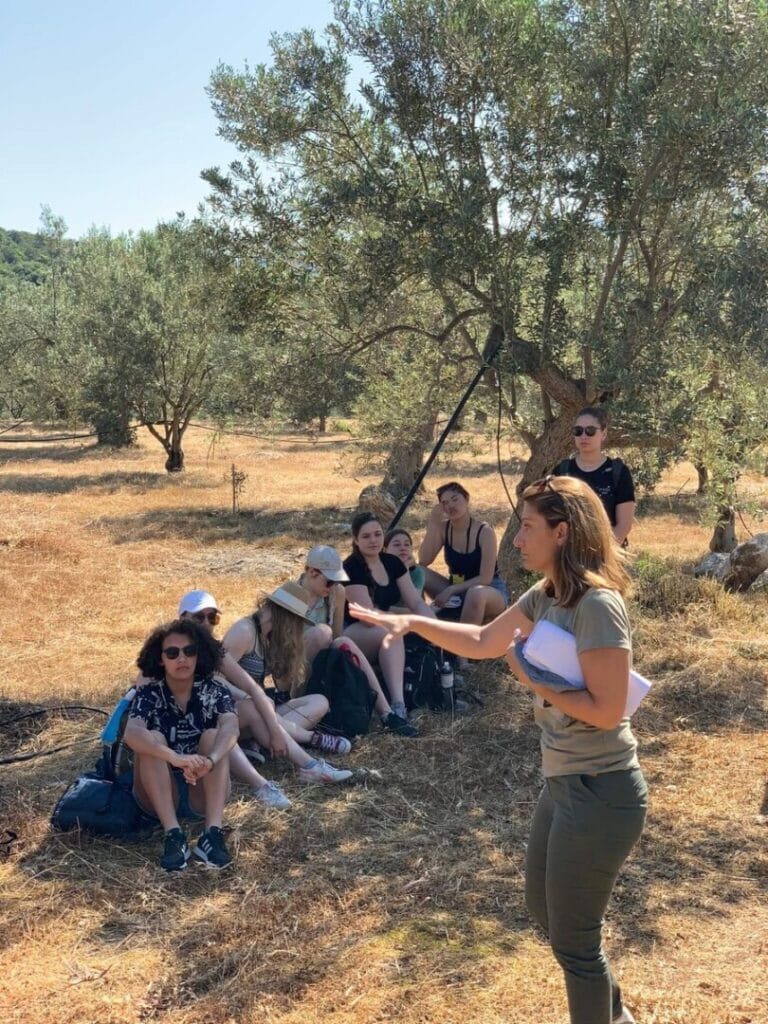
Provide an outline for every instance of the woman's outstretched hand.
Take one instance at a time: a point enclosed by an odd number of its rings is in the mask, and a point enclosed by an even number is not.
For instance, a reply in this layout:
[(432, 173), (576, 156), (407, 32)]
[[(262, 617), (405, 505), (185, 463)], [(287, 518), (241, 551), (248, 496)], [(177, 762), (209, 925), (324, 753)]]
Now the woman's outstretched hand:
[(410, 617), (406, 615), (389, 614), (374, 610), (355, 603), (349, 603), (349, 614), (354, 618), (362, 622), (381, 627), (387, 630), (387, 635), (382, 643), (387, 647), (391, 638), (402, 636), (410, 630)]

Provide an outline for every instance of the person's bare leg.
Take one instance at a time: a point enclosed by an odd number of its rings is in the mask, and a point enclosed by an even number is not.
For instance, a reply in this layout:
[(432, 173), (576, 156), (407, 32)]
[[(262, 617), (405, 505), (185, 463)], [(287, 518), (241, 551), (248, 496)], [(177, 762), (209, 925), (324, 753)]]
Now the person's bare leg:
[(328, 713), (329, 707), (327, 699), (318, 693), (292, 699), (276, 708), (282, 723), (291, 736), (300, 743), (307, 743), (311, 740), (314, 729), (318, 722)]
[(472, 586), (466, 593), (460, 619), (461, 623), (480, 625), (490, 622), (505, 610), (505, 603), (500, 593), (492, 587), (483, 585)]
[(404, 704), (404, 687), (403, 676), (405, 664), (405, 652), (402, 638), (392, 638), (388, 648), (384, 648), (383, 641), (388, 632), (382, 627), (368, 625), (361, 623), (354, 623), (346, 628), (344, 634), (354, 641), (370, 661), (378, 660), (386, 683), (391, 704)]
[[(292, 736), (289, 730), (289, 726), (296, 729), (298, 728), (281, 716), (280, 723), (286, 732), (286, 745), (288, 758), (297, 768), (306, 767), (314, 761)], [(266, 724), (260, 712), (250, 702), (244, 702), (250, 704), (252, 713), (249, 717), (248, 731), (262, 747), (269, 748), (271, 743), (271, 738)], [(310, 736), (308, 730), (297, 730)]]
[(230, 751), (229, 758), (230, 773), (235, 778), (253, 789), (261, 788), (267, 781), (254, 767), (239, 745), (237, 745)]
[(237, 701), (235, 705), (235, 709), (238, 716), (238, 723), (241, 736), (255, 735), (262, 718), (254, 703), (250, 698), (246, 698)]
[[(222, 758), (209, 773), (208, 773), (193, 786), (189, 786), (189, 797), (191, 809), (205, 815), (205, 828), (215, 827), (222, 828), (223, 810), (229, 794), (230, 787), (229, 758)], [(204, 756), (210, 753), (214, 746), (216, 737), (216, 730), (208, 729), (203, 732), (199, 742), (198, 753)]]
[(345, 635), (333, 641), (333, 647), (347, 647), (358, 660), (361, 669), (365, 674), (371, 688), (376, 694), (375, 710), (383, 718), (391, 712), (391, 707), (382, 689), (379, 681), (368, 659), (358, 645), (349, 636)]
[(307, 630), (304, 636), (304, 642), (305, 660), (308, 672), (311, 668), (312, 663), (317, 654), (321, 651), (330, 647), (333, 641), (333, 635), (330, 626), (323, 624), (318, 624)]
[(445, 577), (431, 569), (427, 567), (423, 567), (425, 572), (425, 584), (424, 591), (429, 597), (434, 598), (443, 590), (450, 585), (450, 581)]
[(170, 766), (166, 761), (147, 755), (134, 754), (134, 782), (133, 789), (135, 797), (140, 806), (157, 817), (160, 821), (165, 831), (179, 827), (176, 809), (178, 796)]

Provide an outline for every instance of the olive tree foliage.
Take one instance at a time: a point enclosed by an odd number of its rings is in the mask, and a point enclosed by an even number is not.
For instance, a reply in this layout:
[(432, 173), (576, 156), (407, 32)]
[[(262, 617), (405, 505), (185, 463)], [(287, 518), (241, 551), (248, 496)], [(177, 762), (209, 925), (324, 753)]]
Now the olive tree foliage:
[[(223, 133), (244, 155), (225, 172), (208, 172), (221, 209), (279, 250), (320, 268), (343, 284), (349, 328), (373, 342), (382, 334), (365, 315), (410, 281), (427, 282), (445, 306), (441, 338), (473, 322), (502, 324), (515, 369), (540, 389), (543, 413), (521, 485), (541, 474), (568, 451), (571, 418), (579, 406), (608, 396), (630, 425), (653, 425), (653, 437), (666, 437), (670, 410), (662, 403), (666, 373), (690, 335), (685, 323), (688, 311), (711, 285), (699, 255), (718, 251), (723, 213), (742, 206), (752, 175), (765, 162), (768, 83), (763, 66), (768, 39), (764, 6), (756, 2), (624, 0), (586, 4), (563, 0), (340, 0), (323, 41), (306, 31), (274, 39), (271, 66), (217, 69), (210, 90)], [(348, 86), (352, 62), (365, 75), (354, 96)]]
[(376, 346), (366, 347), (361, 355), (365, 376), (356, 409), (365, 438), (362, 444), (368, 463), (383, 470), (382, 488), (399, 499), (409, 491), (422, 467), (425, 451), (431, 449), (439, 424), (451, 414), (466, 386), (475, 373), (477, 366), (475, 354), (466, 352), (464, 341), (457, 335), (438, 342), (435, 335), (440, 329), (441, 309), (436, 309), (429, 290), (423, 289), (405, 296), (401, 311), (422, 325), (423, 333), (392, 330)]
[(273, 417), (287, 418), (301, 424), (312, 424), (322, 433), (332, 412), (349, 413), (359, 374), (353, 359), (341, 359), (338, 354), (345, 338), (339, 330), (325, 279), (314, 268), (286, 259), (276, 260), (260, 236), (221, 221), (206, 226), (210, 246), (221, 269), (227, 268), (222, 290), (223, 312), (230, 336), (227, 361), (219, 367), (217, 386), (204, 409), (222, 423), (232, 420), (262, 422)]
[(742, 470), (763, 448), (768, 431), (768, 298), (768, 180), (764, 174), (754, 176), (743, 206), (723, 222), (719, 249), (700, 253), (704, 271), (710, 275), (711, 287), (688, 312), (699, 349), (696, 376), (698, 385), (686, 442), (686, 453), (696, 465), (709, 470), (700, 482), (710, 490), (713, 508), (723, 511), (738, 502), (737, 483)]
[(77, 317), (75, 331), (82, 358), (88, 360), (89, 372), (83, 391), (86, 410), (108, 441), (128, 440), (134, 424), (144, 425), (166, 452), (166, 469), (171, 473), (184, 469), (183, 437), (194, 415), (206, 404), (216, 383), (216, 368), (227, 359), (228, 335), (225, 298), (230, 270), (211, 247), (205, 226), (180, 220), (134, 237), (111, 238), (95, 232), (78, 247), (77, 260), (71, 274)]
[(268, 310), (262, 310), (252, 324), (236, 331), (230, 342), (228, 364), (222, 368), (219, 384), (205, 410), (221, 422), (246, 420), (258, 425), (270, 420), (289, 420), (324, 434), (332, 414), (348, 415), (360, 388), (361, 368), (356, 360), (340, 354), (345, 339), (328, 316), (314, 282), (294, 284), (288, 293), (280, 282), (274, 282)]
[[(357, 407), (366, 409), (377, 382), (390, 384), (396, 369), (389, 360), (388, 338), (413, 331), (413, 313), (418, 329), (418, 342), (442, 341), (452, 334), (433, 314), (452, 301), (448, 284), (437, 293), (430, 283), (430, 302), (414, 305), (413, 294), (423, 289), (423, 282), (408, 269), (393, 272), (391, 257), (385, 254), (389, 241), (377, 218), (360, 209), (361, 219), (336, 200), (349, 166), (374, 166), (355, 135), (360, 132), (365, 151), (379, 145), (361, 113), (349, 107), (343, 95), (347, 59), (339, 52), (323, 56), (308, 32), (298, 37), (322, 66), (315, 71), (335, 95), (338, 85), (338, 120), (332, 111), (327, 127), (329, 139), (321, 142), (301, 137), (288, 122), (294, 117), (282, 108), (282, 93), (291, 91), (294, 71), (303, 79), (305, 72), (292, 66), (292, 41), (287, 38), (279, 48), (280, 68), (271, 73), (262, 68), (241, 75), (223, 67), (213, 76), (211, 95), (222, 122), (221, 132), (243, 150), (245, 158), (231, 166), (227, 175), (214, 168), (204, 174), (214, 190), (210, 200), (242, 254), (253, 248), (283, 282), (283, 299), (276, 334), (290, 359), (290, 338), (314, 339), (312, 364), (322, 364), (324, 379), (329, 382), (339, 375), (345, 402), (359, 394), (363, 377), (365, 398)], [(388, 461), (393, 467), (402, 461), (410, 467), (422, 459), (434, 428), (435, 410), (411, 399), (406, 390), (389, 387), (387, 420), (397, 427), (376, 435), (389, 448)], [(461, 345), (446, 346), (440, 363), (477, 357), (476, 332), (453, 332)], [(240, 108), (247, 93), (247, 124), (238, 125), (228, 119), (232, 104)], [(422, 375), (430, 365), (435, 374), (429, 385), (435, 390), (441, 381), (434, 362), (423, 361)], [(285, 384), (295, 389), (296, 373), (285, 375), (280, 396), (288, 403)], [(382, 343), (370, 357), (363, 355), (372, 337)], [(250, 87), (257, 81), (264, 85), (264, 95), (254, 96)], [(275, 126), (275, 137), (262, 128), (262, 118)], [(397, 476), (412, 479), (412, 470), (404, 468)], [(386, 483), (402, 490), (388, 471)], [(348, 113), (351, 119), (348, 133), (341, 122)], [(350, 199), (358, 185), (349, 179)], [(454, 325), (461, 325), (464, 315), (457, 315)], [(426, 304), (427, 320), (421, 316)]]
[(66, 225), (45, 206), (41, 215), (40, 246), (41, 253), (35, 280), (7, 275), (0, 283), (0, 362), (4, 370), (0, 386), (0, 414), (18, 418), (62, 419), (70, 415), (75, 407), (80, 377), (72, 362), (69, 346), (72, 306), (67, 277), (68, 264), (73, 244), (65, 239)]

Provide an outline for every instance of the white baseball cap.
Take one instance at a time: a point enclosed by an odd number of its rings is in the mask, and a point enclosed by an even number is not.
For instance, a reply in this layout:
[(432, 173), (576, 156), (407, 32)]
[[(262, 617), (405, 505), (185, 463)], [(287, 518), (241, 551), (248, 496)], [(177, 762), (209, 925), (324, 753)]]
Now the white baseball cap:
[(208, 592), (201, 590), (194, 590), (184, 595), (180, 601), (178, 613), (181, 617), (184, 613), (190, 614), (194, 614), (205, 609), (212, 609), (220, 611), (213, 595)]
[(306, 565), (319, 571), (328, 579), (337, 582), (344, 582), (350, 580), (343, 567), (341, 557), (334, 547), (321, 545), (313, 547), (307, 554)]

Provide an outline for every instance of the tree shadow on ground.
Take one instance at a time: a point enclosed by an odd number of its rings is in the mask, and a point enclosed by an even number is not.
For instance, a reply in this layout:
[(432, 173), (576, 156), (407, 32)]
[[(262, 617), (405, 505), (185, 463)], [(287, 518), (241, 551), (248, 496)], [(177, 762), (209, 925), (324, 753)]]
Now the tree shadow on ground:
[[(253, 803), (230, 809), (240, 824), (231, 844), (239, 851), (234, 871), (213, 877), (198, 868), (172, 880), (156, 871), (159, 839), (131, 846), (74, 835), (48, 837), (22, 847), (17, 862), (30, 901), (38, 888), (33, 929), (62, 914), (60, 903), (46, 897), (46, 886), (67, 887), (67, 911), (75, 917), (89, 907), (90, 932), (82, 938), (85, 947), (110, 952), (117, 942), (125, 953), (153, 944), (169, 951), (169, 969), (153, 989), (153, 1017), (193, 1008), (245, 1020), (263, 998), (295, 1010), (328, 977), (356, 982), (360, 964), (394, 975), (374, 982), (387, 986), (391, 1020), (422, 986), (491, 984), (501, 958), (510, 957), (535, 933), (524, 906), (522, 868), (530, 818), (540, 786), (537, 730), (531, 722), (528, 695), (505, 690), (497, 667), (484, 678), (487, 708), (452, 723), (444, 716), (424, 716), (424, 738), (411, 744), (376, 732), (358, 746), (351, 762), (381, 769), (381, 779), (363, 774), (352, 788), (316, 787), (299, 794), (292, 774), (279, 765), (266, 765), (267, 777), (284, 776), (284, 786), (296, 803), (290, 816), (265, 815)], [(735, 904), (754, 895), (760, 888), (764, 828), (709, 828), (703, 837), (697, 819), (656, 814), (652, 808), (645, 836), (621, 874), (609, 915), (612, 931), (611, 952), (619, 957), (625, 944), (649, 953), (663, 940), (657, 919), (671, 911), (726, 922)], [(53, 759), (30, 764), (24, 776), (24, 801), (47, 815)], [(6, 812), (19, 790), (12, 786), (3, 794)], [(57, 770), (74, 774), (71, 756)], [(738, 855), (738, 878), (730, 867)]]
[(649, 661), (648, 676), (655, 680), (651, 693), (638, 712), (648, 731), (654, 734), (669, 728), (670, 721), (688, 731), (707, 734), (735, 727), (748, 732), (757, 732), (765, 729), (768, 686), (765, 671), (743, 666), (735, 670), (727, 683), (720, 679), (708, 681), (705, 669), (695, 664), (661, 678)]
[(115, 543), (122, 543), (173, 538), (193, 539), (207, 543), (222, 541), (254, 542), (287, 534), (307, 542), (322, 542), (336, 544), (347, 528), (351, 517), (350, 510), (331, 505), (317, 508), (296, 510), (245, 510), (238, 515), (224, 509), (179, 507), (153, 510), (133, 516), (103, 517), (98, 520), (98, 529), (107, 529)]
[(636, 515), (641, 518), (669, 515), (677, 516), (685, 522), (699, 523), (706, 499), (694, 493), (686, 492), (668, 495), (655, 493), (642, 495), (637, 502)]
[(23, 494), (67, 494), (82, 490), (97, 489), (115, 491), (130, 487), (142, 490), (155, 489), (176, 484), (176, 480), (167, 473), (160, 472), (156, 473), (126, 470), (108, 472), (100, 474), (83, 474), (75, 476), (61, 476), (33, 474), (28, 475), (11, 473), (0, 474), (0, 491)]
[[(491, 465), (486, 462), (469, 461), (457, 455), (453, 457), (449, 454), (438, 459), (437, 466), (442, 475), (453, 474), (460, 483), (463, 478), (473, 478), (486, 477), (498, 473), (498, 468), (495, 462)], [(526, 461), (521, 459), (512, 457), (507, 457), (502, 459), (502, 466), (506, 482), (511, 492), (515, 482), (514, 478), (520, 477), (525, 469)]]
[[(322, 435), (310, 440), (303, 441), (276, 441), (274, 451), (278, 454), (299, 454), (311, 455), (312, 451), (317, 448), (324, 450), (330, 447), (336, 448), (340, 451), (344, 451), (349, 448), (355, 449), (359, 447), (360, 442), (346, 434), (327, 438)], [(267, 441), (270, 439), (261, 437), (254, 440)]]
[[(79, 461), (83, 459), (105, 458), (115, 458), (115, 450), (94, 443), (75, 446), (59, 445), (40, 445), (4, 444), (0, 438), (0, 466), (12, 465), (17, 462), (35, 461), (44, 461), (48, 460), (63, 463), (70, 463)], [(120, 457), (128, 457), (125, 451), (121, 450)]]

